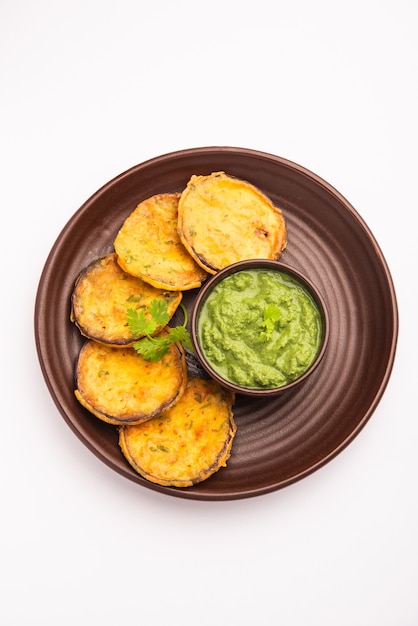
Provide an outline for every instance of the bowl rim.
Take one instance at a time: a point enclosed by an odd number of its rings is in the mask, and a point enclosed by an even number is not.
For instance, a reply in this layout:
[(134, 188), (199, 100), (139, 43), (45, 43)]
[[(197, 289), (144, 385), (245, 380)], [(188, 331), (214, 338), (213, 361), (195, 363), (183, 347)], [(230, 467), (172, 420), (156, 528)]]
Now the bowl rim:
[[(290, 265), (279, 260), (254, 258), (239, 261), (227, 266), (208, 278), (199, 290), (191, 312), (191, 337), (196, 356), (206, 373), (227, 389), (240, 394), (259, 397), (275, 396), (288, 391), (299, 385), (310, 376), (320, 363), (326, 351), (330, 332), (330, 326), (329, 313), (323, 296), (312, 280), (299, 270)], [(271, 269), (288, 274), (303, 284), (315, 301), (318, 307), (321, 316), (322, 330), (321, 344), (314, 360), (308, 368), (296, 379), (280, 387), (264, 388), (243, 387), (224, 378), (215, 370), (211, 366), (207, 360), (201, 347), (198, 336), (198, 326), (200, 310), (214, 287), (225, 278), (230, 275), (246, 269), (258, 269)]]

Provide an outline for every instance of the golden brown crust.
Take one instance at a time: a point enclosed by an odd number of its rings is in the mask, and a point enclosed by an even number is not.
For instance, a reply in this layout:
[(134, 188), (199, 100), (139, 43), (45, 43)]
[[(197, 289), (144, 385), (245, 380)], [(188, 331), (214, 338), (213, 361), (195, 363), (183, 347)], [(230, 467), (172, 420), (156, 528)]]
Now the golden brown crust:
[(136, 426), (127, 426), (120, 429), (119, 441), (123, 454), (134, 469), (147, 480), (165, 486), (188, 487), (207, 479), (227, 463), (236, 431), (232, 408), (234, 401), (234, 394), (222, 387), (215, 381), (196, 378), (190, 378), (183, 396), (176, 405), (146, 423)]
[(181, 243), (177, 228), (177, 213), (180, 194), (176, 193), (155, 195), (142, 201), (126, 219), (115, 238), (114, 246), (121, 267), (127, 272), (141, 279), (158, 288), (177, 291), (187, 290), (199, 287), (208, 274), (196, 262)]
[[(147, 311), (150, 304), (154, 299), (166, 302), (168, 313), (171, 320), (182, 299), (182, 293), (158, 289), (141, 280), (125, 272), (120, 266), (115, 253), (111, 253), (97, 259), (82, 271), (76, 281), (71, 300), (71, 317), (83, 336), (108, 345), (125, 347), (132, 346), (142, 335), (134, 335), (129, 328), (126, 317), (128, 308)], [(157, 326), (155, 335), (162, 330), (162, 326)]]
[(171, 344), (168, 352), (157, 362), (146, 361), (132, 348), (113, 348), (90, 340), (81, 348), (76, 369), (76, 387), (75, 394), (79, 402), (99, 419), (114, 425), (138, 424), (150, 419), (176, 404), (184, 392), (187, 382), (187, 369), (184, 351), (179, 344)]
[(178, 208), (178, 229), (182, 243), (200, 266), (213, 275), (219, 270), (237, 261), (254, 258), (277, 259), (285, 247), (287, 235), (285, 221), (281, 211), (257, 188), (245, 181), (227, 175), (223, 172), (215, 172), (208, 176), (192, 176), (181, 195)]

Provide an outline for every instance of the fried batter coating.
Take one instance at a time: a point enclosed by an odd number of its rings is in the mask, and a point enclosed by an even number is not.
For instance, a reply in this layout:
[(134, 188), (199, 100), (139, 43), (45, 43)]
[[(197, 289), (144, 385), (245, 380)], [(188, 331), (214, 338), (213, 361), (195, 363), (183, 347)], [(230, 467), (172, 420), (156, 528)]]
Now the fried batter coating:
[(183, 245), (179, 236), (177, 226), (179, 193), (166, 194), (155, 195), (142, 201), (125, 220), (114, 241), (114, 247), (118, 257), (118, 262), (125, 271), (141, 279), (158, 288), (176, 291), (188, 290), (199, 287), (207, 274), (192, 257)]
[(231, 453), (232, 444), (236, 431), (232, 408), (234, 401), (234, 394), (214, 381), (197, 378), (189, 378), (186, 390), (177, 404), (146, 423), (136, 426), (127, 426), (120, 429), (119, 441), (123, 454), (134, 469), (147, 480), (164, 486), (189, 487), (205, 480), (226, 465)]
[[(163, 300), (167, 305), (167, 311), (171, 320), (182, 299), (182, 293), (159, 289), (152, 286), (138, 278), (126, 273), (119, 264), (115, 253), (111, 253), (95, 260), (82, 271), (76, 281), (71, 300), (71, 318), (84, 336), (104, 344), (125, 347), (130, 346), (143, 335), (134, 335), (127, 324), (127, 312), (128, 308), (144, 311), (146, 315), (152, 300)], [(162, 329), (162, 325), (157, 325), (155, 333), (159, 333)]]
[(155, 362), (147, 361), (132, 348), (112, 348), (90, 340), (81, 348), (76, 369), (76, 397), (83, 406), (101, 420), (114, 425), (138, 424), (150, 419), (176, 404), (183, 394), (187, 383), (187, 367), (183, 348), (178, 344), (171, 344), (169, 350), (160, 360)]
[(272, 204), (270, 199), (254, 186), (245, 181), (227, 175), (223, 172), (215, 172), (208, 176), (193, 175), (181, 195), (178, 210), (178, 229), (182, 243), (200, 266), (212, 274), (238, 261), (254, 258), (277, 259), (286, 246), (287, 229), (281, 210)]

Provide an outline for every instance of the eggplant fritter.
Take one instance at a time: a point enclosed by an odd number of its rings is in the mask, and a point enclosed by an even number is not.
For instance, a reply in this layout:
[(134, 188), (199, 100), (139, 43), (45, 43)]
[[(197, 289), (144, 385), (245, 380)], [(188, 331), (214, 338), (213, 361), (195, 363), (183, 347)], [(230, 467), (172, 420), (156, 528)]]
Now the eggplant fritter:
[(273, 205), (270, 199), (250, 183), (227, 175), (223, 172), (215, 172), (208, 176), (193, 175), (181, 195), (178, 208), (178, 228), (181, 241), (190, 254), (203, 269), (212, 274), (238, 261), (254, 258), (277, 259), (286, 246), (287, 231), (284, 218), (280, 209)]
[(195, 261), (181, 242), (177, 229), (178, 205), (180, 194), (176, 193), (155, 195), (140, 202), (123, 223), (114, 241), (114, 247), (118, 257), (118, 262), (125, 271), (141, 279), (158, 288), (176, 291), (187, 290), (200, 287), (203, 280), (208, 274)]
[[(167, 305), (167, 311), (171, 320), (182, 299), (182, 293), (158, 289), (141, 280), (125, 272), (118, 263), (116, 254), (112, 253), (97, 259), (82, 271), (76, 281), (71, 300), (71, 318), (84, 336), (104, 344), (125, 347), (131, 346), (143, 335), (134, 335), (127, 324), (127, 309), (131, 308), (144, 311), (145, 316), (150, 305), (153, 300), (163, 300)], [(164, 328), (160, 324), (155, 331), (155, 335)]]
[(122, 452), (134, 470), (151, 482), (165, 486), (188, 487), (205, 480), (226, 465), (231, 453), (231, 449), (236, 430), (232, 409), (234, 401), (234, 394), (214, 381), (197, 378), (189, 378), (186, 390), (176, 405), (143, 424), (120, 428), (119, 441)]
[(83, 406), (101, 420), (114, 425), (138, 424), (150, 419), (176, 404), (183, 394), (187, 383), (187, 367), (183, 348), (178, 344), (170, 344), (169, 351), (157, 362), (147, 361), (132, 348), (117, 348), (106, 346), (89, 339), (80, 351), (76, 369), (76, 397)]

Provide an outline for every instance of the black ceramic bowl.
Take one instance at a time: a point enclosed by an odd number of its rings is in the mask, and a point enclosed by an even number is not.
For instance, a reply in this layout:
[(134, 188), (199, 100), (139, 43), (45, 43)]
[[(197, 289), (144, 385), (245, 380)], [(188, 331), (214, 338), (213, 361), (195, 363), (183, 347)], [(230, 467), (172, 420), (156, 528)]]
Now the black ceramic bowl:
[[(304, 381), (318, 366), (325, 352), (327, 346), (329, 333), (329, 316), (323, 298), (315, 286), (305, 275), (285, 264), (278, 261), (259, 259), (252, 259), (235, 263), (220, 271), (207, 280), (199, 292), (194, 305), (191, 316), (191, 335), (196, 355), (205, 371), (221, 384), (237, 393), (255, 396), (274, 396), (289, 390)], [(258, 269), (274, 271), (284, 274), (297, 283), (311, 296), (319, 311), (322, 331), (319, 345), (315, 357), (311, 363), (298, 377), (276, 387), (266, 386), (242, 386), (230, 380), (212, 366), (206, 355), (201, 339), (200, 327), (202, 319), (202, 310), (207, 300), (216, 286), (228, 277), (239, 272)]]

